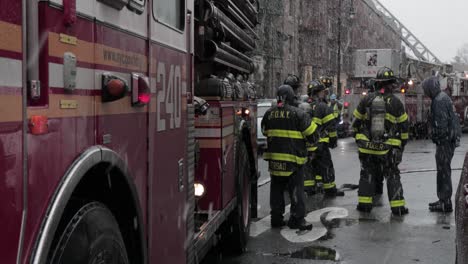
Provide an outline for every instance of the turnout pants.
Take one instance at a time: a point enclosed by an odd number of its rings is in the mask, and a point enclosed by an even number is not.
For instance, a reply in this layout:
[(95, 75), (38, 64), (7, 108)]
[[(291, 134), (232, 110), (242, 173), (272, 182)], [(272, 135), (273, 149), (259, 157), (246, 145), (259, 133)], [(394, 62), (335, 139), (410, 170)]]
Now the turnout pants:
[(271, 176), (270, 195), (271, 219), (273, 221), (278, 221), (283, 220), (283, 215), (285, 212), (285, 205), (284, 192), (287, 188), (291, 202), (291, 209), (290, 215), (297, 220), (301, 220), (305, 217), (304, 186), (303, 188), (304, 178), (304, 166), (300, 166), (292, 175), (288, 176)]
[[(379, 173), (375, 175), (375, 181), (374, 179), (375, 187), (375, 195), (382, 195), (383, 193), (383, 186), (385, 169), (382, 174)], [(362, 164), (365, 155), (360, 154), (359, 157), (361, 164)], [(361, 173), (362, 175), (362, 172)]]
[(361, 163), (361, 169), (358, 194), (359, 200), (359, 204), (366, 206), (372, 206), (373, 198), (376, 194), (376, 188), (382, 180), (382, 176), (386, 178), (387, 184), (388, 196), (391, 208), (396, 208), (405, 206), (405, 201), (403, 195), (403, 190), (400, 178), (400, 172), (398, 168), (398, 164), (395, 163), (393, 155), (389, 151), (389, 154), (383, 155), (359, 154)]
[(335, 178), (335, 172), (331, 156), (331, 152), (327, 145), (324, 144), (315, 151), (315, 155), (314, 159), (307, 164), (306, 172), (306, 176), (304, 180), (305, 191), (314, 190), (315, 186), (323, 184), (322, 185), (325, 192), (329, 191), (333, 191), (336, 189)]
[(451, 163), (454, 153), (455, 149), (455, 145), (451, 142), (447, 142), (436, 146), (436, 155), (435, 155), (437, 170), (437, 195), (440, 201), (447, 202), (451, 200), (452, 192), (451, 169)]

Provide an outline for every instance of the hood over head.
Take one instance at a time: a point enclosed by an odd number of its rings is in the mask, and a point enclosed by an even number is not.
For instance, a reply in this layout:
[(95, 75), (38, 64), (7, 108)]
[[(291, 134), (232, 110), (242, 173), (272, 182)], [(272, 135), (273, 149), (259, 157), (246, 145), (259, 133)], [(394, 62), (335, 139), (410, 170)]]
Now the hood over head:
[(438, 77), (434, 76), (426, 79), (421, 84), (424, 91), (424, 94), (432, 99), (434, 99), (441, 91), (440, 85)]

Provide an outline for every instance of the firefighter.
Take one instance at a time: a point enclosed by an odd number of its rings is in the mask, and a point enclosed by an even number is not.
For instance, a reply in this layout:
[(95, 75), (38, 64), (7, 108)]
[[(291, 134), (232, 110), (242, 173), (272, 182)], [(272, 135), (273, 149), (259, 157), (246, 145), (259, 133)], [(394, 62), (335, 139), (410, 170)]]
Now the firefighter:
[(304, 164), (307, 162), (308, 156), (306, 145), (306, 141), (312, 144), (318, 140), (317, 131), (317, 126), (304, 111), (294, 106), (295, 100), (295, 95), (293, 89), (288, 85), (281, 85), (277, 92), (277, 97), (278, 101), (277, 106), (270, 108), (265, 114), (261, 122), (262, 132), (267, 138), (268, 148), (264, 155), (265, 160), (269, 161), (269, 169), (271, 177), (270, 202), (271, 212), (271, 224), (273, 228), (279, 228), (285, 225), (283, 218), (285, 209), (284, 192), (287, 187), (291, 201), (291, 215), (288, 222), (288, 226), (292, 229), (310, 230), (313, 226), (305, 221), (305, 209), (303, 183), (304, 175)]
[(299, 89), (301, 85), (301, 83), (299, 77), (293, 74), (289, 74), (287, 78), (285, 80), (283, 84), (288, 85), (293, 88), (294, 93), (297, 94)]
[(301, 86), (301, 82), (298, 76), (297, 76), (293, 74), (289, 74), (287, 78), (285, 79), (283, 84), (286, 85), (288, 85), (293, 88), (293, 89), (295, 96), (295, 100), (293, 105), (296, 107), (298, 107), (301, 102), (301, 100), (299, 96), (299, 90)]
[[(374, 180), (375, 186), (375, 194), (373, 200), (373, 204), (378, 206), (382, 205), (383, 185), (385, 177), (384, 176), (385, 170), (382, 174), (378, 173), (380, 174), (375, 175), (375, 182)], [(375, 93), (376, 89), (375, 88), (375, 80), (373, 79), (369, 79), (365, 84), (367, 88), (368, 89), (367, 94)], [(361, 159), (361, 155), (359, 156), (361, 164), (363, 162)]]
[[(323, 187), (324, 192), (327, 197), (341, 196), (345, 193), (337, 190), (335, 182), (335, 175), (329, 147), (336, 147), (336, 132), (335, 119), (333, 113), (326, 103), (325, 98), (325, 92), (326, 88), (323, 83), (317, 80), (312, 80), (309, 85), (308, 88), (309, 99), (311, 107), (311, 114), (313, 121), (319, 125), (319, 134), (320, 138), (317, 144), (308, 146), (308, 151), (310, 151), (315, 158), (312, 160), (313, 174), (306, 175), (304, 182), (305, 190), (309, 195), (313, 195), (317, 190), (321, 182)], [(334, 137), (329, 136), (334, 135)]]
[[(333, 130), (331, 129), (329, 134), (329, 138), (330, 138), (328, 146), (333, 149), (337, 147), (337, 127), (339, 123), (339, 119), (336, 117), (338, 116), (334, 108), (330, 108), (334, 116), (335, 129)], [(333, 96), (328, 96), (331, 88), (332, 90), (333, 83), (333, 79), (329, 77), (321, 77), (319, 82), (322, 82), (326, 88), (326, 98), (330, 99), (330, 102), (325, 101), (330, 107), (331, 103), (331, 97)], [(326, 171), (330, 174), (332, 174), (327, 177), (330, 179), (335, 179), (335, 172), (332, 159), (330, 153), (330, 155), (326, 155), (327, 159), (329, 158), (326, 163), (329, 167)], [(340, 195), (344, 195), (343, 191), (338, 193)], [(336, 94), (334, 97), (335, 103), (336, 101)]]
[(336, 120), (339, 121), (341, 120), (341, 114), (342, 106), (337, 100), (337, 96), (334, 94), (333, 93), (330, 97), (330, 102), (329, 106), (330, 106), (332, 110)]
[(386, 67), (382, 67), (378, 72), (375, 80), (376, 92), (370, 94), (363, 98), (354, 112), (355, 121), (353, 127), (356, 132), (356, 141), (358, 146), (361, 165), (361, 172), (359, 184), (358, 199), (359, 199), (357, 210), (364, 212), (371, 212), (373, 205), (373, 199), (375, 194), (376, 180), (383, 175), (386, 179), (389, 199), (392, 213), (399, 216), (409, 213), (405, 203), (398, 165), (401, 161), (404, 147), (408, 138), (408, 117), (405, 111), (402, 103), (396, 96), (392, 94), (393, 86), (396, 82), (396, 78), (392, 70)]

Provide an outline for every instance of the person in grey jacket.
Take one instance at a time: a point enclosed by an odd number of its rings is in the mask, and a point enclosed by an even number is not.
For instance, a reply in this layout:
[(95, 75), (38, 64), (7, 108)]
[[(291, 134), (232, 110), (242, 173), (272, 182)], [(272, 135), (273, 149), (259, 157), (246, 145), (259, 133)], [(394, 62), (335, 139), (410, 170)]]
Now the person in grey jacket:
[(422, 85), (425, 95), (432, 99), (431, 110), (432, 136), (432, 140), (436, 145), (436, 156), (435, 154), (437, 169), (437, 191), (438, 201), (429, 204), (429, 210), (433, 212), (453, 212), (451, 200), (452, 192), (451, 169), (451, 163), (454, 153), (455, 148), (460, 145), (461, 130), (459, 121), (453, 110), (453, 103), (450, 97), (445, 93), (441, 91), (438, 77), (434, 76), (424, 80)]

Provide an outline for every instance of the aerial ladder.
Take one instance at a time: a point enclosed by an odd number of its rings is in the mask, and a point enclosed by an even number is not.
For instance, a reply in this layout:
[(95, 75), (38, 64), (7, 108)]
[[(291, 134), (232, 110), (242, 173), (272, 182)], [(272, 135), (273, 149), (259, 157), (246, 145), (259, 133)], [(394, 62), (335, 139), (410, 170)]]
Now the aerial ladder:
[(411, 73), (412, 71), (420, 81), (427, 77), (434, 74), (436, 72), (452, 72), (452, 66), (445, 64), (432, 52), (399, 20), (378, 0), (361, 0), (365, 4), (378, 16), (383, 20), (385, 26), (397, 34), (403, 42), (411, 51), (414, 54), (415, 58), (409, 56), (405, 56), (404, 60), (406, 60), (405, 64), (407, 69), (403, 75), (404, 77), (409, 78), (413, 77)]

